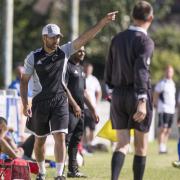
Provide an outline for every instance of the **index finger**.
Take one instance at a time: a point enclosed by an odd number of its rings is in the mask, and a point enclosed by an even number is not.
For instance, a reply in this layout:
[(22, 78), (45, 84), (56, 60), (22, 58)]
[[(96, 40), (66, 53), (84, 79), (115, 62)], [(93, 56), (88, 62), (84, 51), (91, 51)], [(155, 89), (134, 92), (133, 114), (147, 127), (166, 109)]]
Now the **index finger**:
[(120, 11), (115, 11), (108, 13), (108, 15), (115, 14), (116, 14)]

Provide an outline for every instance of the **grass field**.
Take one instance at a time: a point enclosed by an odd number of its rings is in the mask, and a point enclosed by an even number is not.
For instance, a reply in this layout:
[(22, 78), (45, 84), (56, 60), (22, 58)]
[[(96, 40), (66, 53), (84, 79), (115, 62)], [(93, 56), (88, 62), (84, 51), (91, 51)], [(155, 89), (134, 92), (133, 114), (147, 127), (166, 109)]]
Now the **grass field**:
[[(172, 140), (171, 140), (168, 145), (169, 146), (169, 150), (168, 154), (164, 155), (159, 155), (157, 151), (158, 147), (156, 142), (150, 143), (149, 146), (148, 156), (146, 169), (144, 177), (144, 180), (180, 180), (180, 169), (174, 168), (171, 164), (173, 160), (177, 160), (176, 141)], [(112, 153), (111, 149), (108, 153), (97, 152), (92, 156), (85, 156), (85, 166), (81, 167), (81, 171), (87, 175), (88, 175), (88, 180), (110, 180), (110, 165)], [(132, 171), (132, 166), (133, 156), (132, 154), (128, 154), (126, 158), (124, 166), (121, 172), (121, 174), (119, 179), (122, 180), (133, 180)], [(55, 169), (48, 169), (47, 179), (49, 180), (53, 179), (55, 173)], [(67, 178), (69, 179), (76, 180), (81, 178)]]

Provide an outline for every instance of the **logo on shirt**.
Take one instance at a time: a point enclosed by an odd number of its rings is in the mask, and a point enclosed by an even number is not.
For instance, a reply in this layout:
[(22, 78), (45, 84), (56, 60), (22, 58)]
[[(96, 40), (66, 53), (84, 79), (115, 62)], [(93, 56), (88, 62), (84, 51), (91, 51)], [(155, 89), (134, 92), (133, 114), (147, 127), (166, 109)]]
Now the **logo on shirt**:
[(74, 74), (78, 74), (78, 71), (76, 70), (75, 69)]
[(149, 57), (147, 60), (147, 65), (150, 65), (150, 61), (151, 61)]
[[(45, 60), (47, 57), (47, 56), (40, 58), (38, 62), (41, 61)], [(42, 62), (41, 63), (42, 65)]]
[(43, 63), (42, 62), (40, 59), (37, 63), (38, 65)]

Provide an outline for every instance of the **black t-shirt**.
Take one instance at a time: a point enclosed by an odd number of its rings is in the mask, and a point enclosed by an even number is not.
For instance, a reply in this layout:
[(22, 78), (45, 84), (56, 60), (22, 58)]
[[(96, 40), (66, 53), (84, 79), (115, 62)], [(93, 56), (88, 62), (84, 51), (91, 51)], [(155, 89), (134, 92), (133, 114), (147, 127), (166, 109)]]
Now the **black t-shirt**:
[(25, 69), (25, 74), (27, 74), (32, 77), (33, 83), (33, 101), (39, 101), (47, 99), (50, 99), (60, 95), (65, 92), (65, 77), (67, 66), (67, 62), (70, 57), (74, 52), (73, 43), (69, 42), (57, 48), (53, 53), (49, 54), (45, 52), (43, 48), (38, 49), (34, 51), (33, 51), (26, 57), (24, 65)]
[(86, 87), (85, 82), (85, 75), (83, 71), (83, 67), (79, 64), (76, 64), (72, 61), (74, 60), (70, 60), (67, 65), (66, 78), (67, 86), (73, 97), (77, 103), (80, 107), (82, 109), (84, 109), (84, 91)]
[[(34, 56), (34, 67), (39, 78), (39, 82), (40, 82), (42, 87), (42, 91), (34, 98), (34, 100), (39, 99), (43, 99), (55, 97), (53, 96), (56, 95), (56, 94), (64, 92), (64, 88), (62, 82), (62, 77), (64, 62), (65, 55), (63, 51), (58, 48), (57, 51), (52, 54), (47, 56), (44, 50), (42, 49), (39, 53), (35, 53)], [(43, 58), (44, 57), (43, 61), (38, 60)]]
[(154, 48), (154, 44), (151, 38), (145, 33), (137, 27), (133, 27), (121, 32), (115, 36), (112, 40), (106, 65), (105, 74), (105, 80), (107, 84), (113, 87), (132, 86), (137, 94), (146, 94), (148, 89), (150, 88), (150, 76), (149, 67), (151, 60), (152, 55)]

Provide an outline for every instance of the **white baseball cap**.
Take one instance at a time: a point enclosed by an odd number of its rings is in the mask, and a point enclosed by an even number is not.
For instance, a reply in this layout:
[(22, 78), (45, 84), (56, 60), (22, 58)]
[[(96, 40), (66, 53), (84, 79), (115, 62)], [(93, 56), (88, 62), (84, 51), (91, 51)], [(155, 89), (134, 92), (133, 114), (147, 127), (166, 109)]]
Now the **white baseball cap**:
[(50, 37), (55, 37), (53, 36), (59, 35), (63, 37), (63, 35), (61, 33), (59, 26), (58, 26), (55, 24), (47, 24), (47, 25), (43, 27), (42, 31), (42, 35), (46, 35)]

